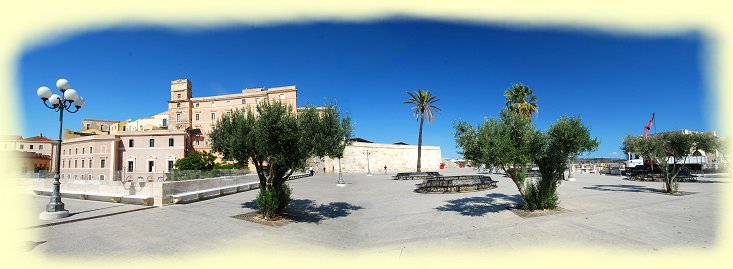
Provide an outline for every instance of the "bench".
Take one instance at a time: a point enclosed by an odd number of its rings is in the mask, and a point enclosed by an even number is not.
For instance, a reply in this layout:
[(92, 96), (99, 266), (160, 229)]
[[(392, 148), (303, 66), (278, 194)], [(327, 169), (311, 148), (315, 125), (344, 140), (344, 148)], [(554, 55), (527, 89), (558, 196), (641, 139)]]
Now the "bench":
[(442, 176), (440, 173), (436, 172), (410, 172), (408, 173), (397, 173), (394, 177), (393, 175), (393, 180), (423, 180)]
[(416, 184), (416, 192), (421, 193), (444, 193), (463, 192), (476, 191), (495, 188), (497, 187), (497, 181), (492, 180), (489, 176), (477, 175), (471, 175), (469, 176), (461, 176), (439, 177), (424, 180), (423, 183)]
[(234, 190), (230, 193), (233, 193), (259, 188), (259, 181), (250, 182), (241, 184), (219, 187), (199, 190), (180, 193), (171, 195), (172, 201), (170, 201), (174, 204), (184, 201), (192, 200), (191, 198), (196, 198), (194, 200), (200, 200), (204, 198), (206, 193), (216, 193), (220, 196), (226, 194), (226, 190)]

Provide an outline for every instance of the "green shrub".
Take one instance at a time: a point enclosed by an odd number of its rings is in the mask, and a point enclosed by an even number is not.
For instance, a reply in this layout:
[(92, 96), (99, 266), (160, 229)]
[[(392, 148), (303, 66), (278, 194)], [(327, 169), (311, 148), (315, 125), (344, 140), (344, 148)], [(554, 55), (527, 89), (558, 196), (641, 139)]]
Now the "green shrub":
[(269, 219), (282, 213), (286, 210), (290, 200), (291, 189), (287, 184), (283, 184), (279, 186), (274, 186), (271, 188), (261, 188), (259, 193), (256, 198), (256, 203), (258, 207), (261, 214), (267, 219)]
[(532, 211), (532, 210), (545, 209), (555, 209), (559, 203), (559, 197), (556, 191), (556, 187), (554, 183), (548, 184), (542, 184), (546, 182), (538, 181), (536, 182), (531, 180), (525, 183), (525, 187), (526, 191), (523, 199), (525, 202), (524, 209)]

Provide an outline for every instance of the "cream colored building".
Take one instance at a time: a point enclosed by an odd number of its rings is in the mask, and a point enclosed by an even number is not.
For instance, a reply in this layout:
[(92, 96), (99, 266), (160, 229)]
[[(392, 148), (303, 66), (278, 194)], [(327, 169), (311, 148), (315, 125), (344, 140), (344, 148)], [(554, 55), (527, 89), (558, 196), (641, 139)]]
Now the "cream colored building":
[(165, 179), (165, 174), (171, 171), (176, 161), (181, 158), (185, 157), (190, 147), (190, 142), (186, 130), (153, 130), (149, 131), (125, 132), (118, 134), (120, 140), (118, 164), (121, 169), (121, 178), (126, 181), (161, 181)]
[(168, 103), (168, 116), (170, 128), (176, 130), (193, 129), (197, 135), (192, 136), (193, 149), (209, 151), (210, 147), (208, 139), (208, 134), (217, 120), (226, 115), (230, 115), (237, 110), (246, 110), (255, 111), (256, 105), (267, 99), (271, 102), (277, 101), (289, 105), (295, 114), (297, 107), (297, 88), (292, 86), (265, 88), (245, 88), (241, 93), (204, 97), (192, 97), (192, 83), (187, 79), (171, 80), (171, 97)]
[(96, 135), (79, 137), (66, 140), (62, 143), (61, 174), (62, 178), (69, 179), (90, 180), (113, 180), (162, 181), (172, 165), (178, 159), (184, 157), (190, 146), (187, 133), (182, 130), (155, 130), (138, 132), (121, 132), (115, 135)]
[[(0, 150), (9, 151), (15, 151), (20, 152), (19, 156), (25, 161), (26, 166), (19, 171), (23, 172), (33, 172), (46, 171), (50, 172), (54, 170), (53, 168), (55, 157), (55, 150), (57, 143), (57, 141), (44, 136), (42, 134), (33, 137), (23, 138), (20, 136), (8, 136), (6, 135), (0, 136)], [(34, 154), (24, 154), (22, 153), (36, 153)]]
[(165, 111), (149, 117), (138, 119), (134, 121), (130, 121), (123, 125), (123, 131), (144, 131), (159, 130), (168, 129), (168, 125), (169, 113)]
[[(373, 174), (378, 173), (383, 174), (385, 171), (384, 167), (387, 166), (387, 173), (406, 172), (415, 171), (417, 162), (417, 145), (393, 144), (384, 144), (368, 142), (352, 142), (352, 144), (346, 147), (344, 151), (344, 156), (341, 160), (341, 171), (345, 173), (366, 173), (369, 171)], [(421, 171), (439, 171), (441, 159), (442, 160), (440, 147), (432, 146), (422, 145), (421, 166)], [(319, 172), (323, 172), (324, 166), (327, 173), (339, 171), (339, 159), (324, 158), (323, 162), (315, 164), (315, 169)], [(367, 160), (367, 151), (369, 155)]]

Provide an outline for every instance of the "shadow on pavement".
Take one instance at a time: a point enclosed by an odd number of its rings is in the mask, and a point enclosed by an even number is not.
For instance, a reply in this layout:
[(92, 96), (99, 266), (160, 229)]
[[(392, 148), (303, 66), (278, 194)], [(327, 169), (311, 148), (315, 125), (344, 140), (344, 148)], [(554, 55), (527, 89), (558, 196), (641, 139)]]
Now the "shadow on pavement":
[[(343, 202), (333, 202), (326, 204), (321, 204), (317, 205), (314, 200), (306, 199), (292, 199), (286, 213), (294, 222), (319, 223), (324, 220), (348, 216), (354, 211), (363, 209), (363, 207)], [(258, 210), (255, 200), (240, 204), (244, 208)]]
[(111, 206), (107, 207), (99, 208), (88, 210), (76, 212), (72, 212), (68, 215), (71, 216), (79, 214), (91, 212), (99, 210), (107, 209), (111, 208), (125, 206), (123, 205), (114, 205), (116, 206)]
[(461, 215), (466, 216), (473, 216), (475, 217), (482, 216), (488, 213), (494, 213), (505, 210), (510, 206), (514, 206), (523, 204), (521, 197), (518, 195), (507, 195), (499, 193), (492, 193), (485, 196), (477, 197), (469, 197), (451, 200), (448, 200), (446, 204), (435, 209), (439, 211), (452, 211), (457, 212)]
[(603, 191), (612, 191), (633, 192), (649, 192), (658, 193), (663, 191), (660, 189), (642, 186), (634, 185), (592, 185), (594, 186), (582, 187), (585, 189), (589, 189)]
[(26, 251), (32, 251), (35, 247), (39, 245), (48, 242), (46, 241), (26, 241)]

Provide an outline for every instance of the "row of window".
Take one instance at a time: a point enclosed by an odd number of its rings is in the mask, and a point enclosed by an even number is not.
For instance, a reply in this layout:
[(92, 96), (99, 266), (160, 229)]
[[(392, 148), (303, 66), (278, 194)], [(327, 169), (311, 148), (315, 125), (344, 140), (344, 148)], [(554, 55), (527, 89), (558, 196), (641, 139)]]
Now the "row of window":
[[(174, 147), (175, 143), (174, 140), (175, 142), (174, 138), (168, 138), (168, 146), (170, 147)], [(151, 138), (150, 140), (149, 138), (149, 147), (155, 147), (155, 139)], [(134, 139), (129, 139), (128, 142), (128, 147), (132, 148), (133, 146), (134, 148)]]
[[(284, 93), (279, 95), (279, 100), (286, 100)], [(213, 101), (209, 103), (211, 107), (215, 107), (216, 105), (214, 101)], [(256, 98), (256, 103), (259, 104), (262, 100), (262, 98)], [(247, 104), (247, 103), (246, 99), (241, 99), (241, 104)], [(195, 108), (199, 108), (201, 103), (194, 103)], [(231, 105), (231, 100), (227, 100), (226, 103), (226, 105)], [(177, 108), (181, 108), (180, 103), (177, 103)], [(181, 98), (180, 94), (178, 94), (177, 97), (179, 99)]]
[[(61, 161), (62, 165), (62, 168), (85, 168), (85, 163), (90, 165), (86, 168), (92, 168), (92, 159), (89, 159), (88, 162), (84, 162), (87, 160), (82, 159), (80, 160), (73, 160), (73, 167), (72, 164), (72, 160)], [(107, 159), (101, 159), (100, 162), (100, 167), (98, 168), (105, 168), (106, 160)], [(79, 162), (81, 165), (81, 167), (78, 166)]]
[[(90, 179), (94, 179), (94, 177), (90, 174), (88, 175), (73, 175), (73, 177), (74, 180), (79, 179), (85, 180)], [(61, 178), (69, 179), (73, 178), (72, 177), (70, 174), (61, 174)], [(105, 176), (103, 175), (99, 175), (98, 179), (100, 180), (104, 180), (105, 178)]]
[[(68, 150), (68, 155), (72, 155), (71, 154), (73, 151), (74, 155), (78, 155), (79, 153), (79, 148), (72, 148), (74, 149), (63, 149), (63, 155), (67, 155), (67, 150)], [(81, 147), (81, 154), (87, 154), (86, 149), (85, 147)], [(91, 146), (87, 148), (89, 149), (88, 153), (91, 154), (93, 153), (93, 147)]]
[[(126, 171), (129, 172), (134, 172), (135, 168), (135, 161), (131, 160), (127, 160), (127, 167)], [(155, 172), (155, 161), (153, 160), (148, 160), (147, 163), (147, 172)], [(173, 160), (168, 160), (167, 163), (167, 170), (165, 171), (171, 171), (173, 170), (174, 162)]]
[[(20, 144), (19, 147), (19, 149), (23, 150), (25, 145), (24, 144)], [(38, 150), (43, 150), (43, 145), (38, 145)], [(34, 149), (34, 145), (30, 144), (32, 145), (29, 145), (29, 149), (32, 150)], [(6, 150), (8, 145), (8, 144), (5, 144), (3, 145)]]

